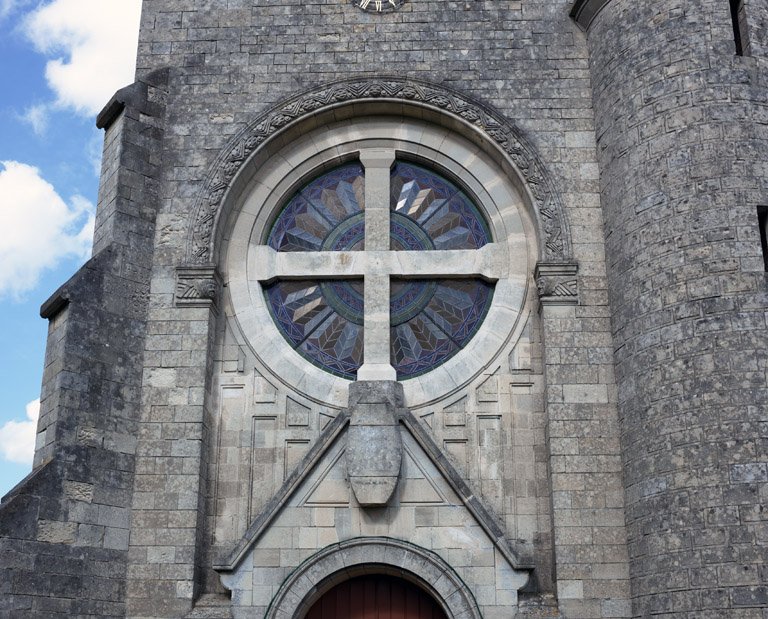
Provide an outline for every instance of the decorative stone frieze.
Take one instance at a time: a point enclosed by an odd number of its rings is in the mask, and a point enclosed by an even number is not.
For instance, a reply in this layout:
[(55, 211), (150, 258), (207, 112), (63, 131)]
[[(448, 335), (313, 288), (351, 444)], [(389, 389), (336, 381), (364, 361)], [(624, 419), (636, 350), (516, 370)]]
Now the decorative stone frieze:
[(188, 264), (210, 263), (214, 258), (215, 230), (225, 195), (239, 172), (251, 155), (285, 128), (322, 111), (358, 101), (403, 101), (419, 107), (436, 109), (469, 123), (500, 147), (518, 171), (527, 188), (538, 220), (542, 254), (548, 261), (568, 260), (571, 256), (571, 244), (563, 204), (548, 173), (533, 148), (517, 127), (492, 108), (478, 103), (455, 91), (436, 84), (393, 76), (377, 77), (341, 81), (307, 91), (277, 105), (258, 118), (233, 139), (217, 159), (198, 198), (191, 224), (186, 259)]

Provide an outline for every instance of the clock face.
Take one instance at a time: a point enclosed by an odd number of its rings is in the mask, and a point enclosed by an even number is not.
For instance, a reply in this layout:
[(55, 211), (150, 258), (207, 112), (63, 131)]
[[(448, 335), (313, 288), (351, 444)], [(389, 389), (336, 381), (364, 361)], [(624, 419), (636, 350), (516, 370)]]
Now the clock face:
[(353, 4), (359, 8), (368, 12), (377, 13), (387, 12), (396, 10), (404, 4), (405, 0), (353, 0)]

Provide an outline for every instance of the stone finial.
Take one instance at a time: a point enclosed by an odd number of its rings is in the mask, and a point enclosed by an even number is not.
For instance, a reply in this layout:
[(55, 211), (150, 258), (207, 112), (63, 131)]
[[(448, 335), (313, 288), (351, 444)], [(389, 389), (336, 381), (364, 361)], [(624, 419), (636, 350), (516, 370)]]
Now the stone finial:
[(347, 436), (346, 459), (347, 474), (356, 497), (361, 506), (386, 506), (397, 488), (402, 460), (402, 443), (395, 410), (404, 406), (403, 386), (395, 381), (356, 381), (351, 384), (349, 392), (350, 425)]

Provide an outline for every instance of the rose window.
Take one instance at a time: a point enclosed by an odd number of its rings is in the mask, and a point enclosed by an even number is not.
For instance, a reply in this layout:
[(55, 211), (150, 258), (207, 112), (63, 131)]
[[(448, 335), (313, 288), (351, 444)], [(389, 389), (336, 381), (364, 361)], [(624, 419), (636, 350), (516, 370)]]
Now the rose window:
[(440, 174), (410, 162), (394, 161), (394, 152), (361, 151), (359, 162), (350, 163), (320, 175), (294, 194), (279, 213), (266, 242), (276, 255), (264, 268), (271, 276), (261, 278), (267, 304), (279, 331), (297, 353), (328, 372), (351, 379), (395, 378), (386, 374), (393, 368), (399, 380), (425, 373), (458, 353), (474, 337), (490, 307), (494, 289), (492, 267), (477, 267), (483, 262), (481, 249), (493, 241), (482, 213), (464, 191)]

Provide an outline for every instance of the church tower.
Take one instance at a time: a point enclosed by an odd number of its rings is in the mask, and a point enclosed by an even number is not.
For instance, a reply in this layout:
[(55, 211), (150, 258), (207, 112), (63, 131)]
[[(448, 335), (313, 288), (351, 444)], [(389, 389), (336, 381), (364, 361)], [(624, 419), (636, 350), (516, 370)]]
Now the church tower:
[(675, 617), (761, 618), (768, 603), (766, 404), (766, 218), (765, 51), (768, 10), (753, 0), (311, 0), (144, 0), (135, 83), (117, 92), (98, 117), (105, 139), (93, 257), (40, 310), (50, 323), (34, 471), (0, 503), (0, 617), (256, 618), (439, 617), (458, 619)]
[(747, 0), (667, 2), (582, 2), (590, 59), (605, 230), (608, 283), (621, 430), (628, 544), (635, 616), (747, 617), (768, 606), (763, 570), (767, 552), (763, 524), (768, 476), (768, 457), (763, 429), (766, 418), (766, 283), (765, 206), (768, 202), (764, 157), (768, 144), (764, 115), (766, 90), (766, 4)]

